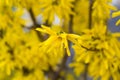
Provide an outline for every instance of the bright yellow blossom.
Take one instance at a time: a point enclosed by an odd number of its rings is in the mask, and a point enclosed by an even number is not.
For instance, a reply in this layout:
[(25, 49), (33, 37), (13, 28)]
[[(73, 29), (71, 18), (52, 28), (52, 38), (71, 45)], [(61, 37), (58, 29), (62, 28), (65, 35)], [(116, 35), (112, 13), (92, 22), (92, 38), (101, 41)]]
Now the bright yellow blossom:
[(59, 17), (61, 21), (69, 21), (70, 19), (70, 15), (73, 15), (74, 13), (72, 10), (72, 8), (75, 6), (71, 3), (75, 2), (75, 0), (41, 0), (40, 3), (41, 6), (40, 6), (42, 17), (43, 15), (43, 22), (48, 21), (49, 25), (50, 24), (54, 21), (55, 15)]
[[(38, 51), (38, 46), (35, 46), (40, 42), (37, 36), (36, 35), (35, 31), (25, 32), (23, 32), (23, 28), (20, 26), (16, 26), (18, 27), (7, 27), (7, 29), (2, 31), (6, 33), (3, 34), (4, 38), (3, 36), (0, 40), (0, 57), (1, 55), (0, 60), (0, 74), (4, 74), (0, 76), (0, 79), (2, 80), (6, 80), (8, 78), (12, 80), (12, 79), (14, 80), (18, 79), (16, 80), (29, 80), (30, 78), (34, 80), (42, 80), (40, 79), (44, 80), (44, 77), (43, 70), (47, 70), (49, 66), (48, 65), (48, 60), (46, 60), (42, 57), (39, 56)], [(28, 71), (27, 76), (23, 75), (26, 74), (26, 70)], [(42, 63), (39, 62), (42, 61)], [(32, 70), (33, 72), (30, 71)], [(13, 76), (15, 77), (10, 77)], [(24, 69), (25, 67), (25, 71)], [(19, 72), (19, 76), (18, 74)], [(42, 76), (39, 76), (40, 75)]]
[(75, 4), (75, 6), (74, 10), (76, 14), (73, 18), (73, 30), (75, 33), (79, 33), (80, 34), (82, 30), (86, 29), (87, 27), (88, 29), (88, 20), (89, 16), (88, 18), (89, 14), (88, 16), (89, 12), (89, 0), (77, 0)]
[(1, 28), (4, 29), (9, 26), (9, 27), (16, 26), (20, 26), (24, 24), (25, 24), (25, 22), (21, 17), (23, 14), (23, 10), (19, 8), (17, 8), (17, 7), (12, 5), (12, 1), (6, 0), (1, 0), (0, 3), (1, 3), (0, 8), (0, 20), (1, 24), (0, 25), (0, 30)]
[[(80, 74), (85, 73), (94, 79), (108, 80), (111, 78), (114, 80), (120, 80), (120, 43), (119, 41), (120, 33), (111, 33), (107, 28), (107, 21), (110, 17), (110, 10), (117, 10), (117, 8), (111, 4), (112, 0), (35, 0), (0, 0), (0, 80), (64, 80), (77, 80), (76, 76), (80, 77)], [(25, 24), (26, 21), (22, 18), (26, 18), (26, 13), (24, 16), (24, 9), (28, 13), (27, 17), (29, 17), (31, 22), (34, 24), (27, 28)], [(73, 62), (69, 64), (73, 69), (76, 74), (76, 75), (68, 67), (69, 59), (74, 57)], [(120, 16), (120, 11), (112, 13), (112, 18)], [(43, 25), (39, 28), (38, 27), (43, 23), (52, 27), (48, 27)], [(56, 27), (55, 23), (59, 19), (58, 23)], [(120, 22), (119, 19), (116, 24), (117, 26)], [(71, 33), (65, 33), (69, 31)], [(40, 20), (38, 19), (40, 15)], [(92, 29), (88, 29), (88, 27), (91, 28)]]
[[(75, 51), (75, 56), (74, 60), (75, 60), (74, 64), (70, 65), (73, 67), (75, 67), (75, 69), (78, 69), (74, 71), (77, 73), (79, 72), (77, 71), (82, 69), (79, 69), (76, 65), (84, 63), (84, 64), (88, 64), (88, 71), (89, 75), (95, 78), (97, 78), (101, 77), (102, 80), (108, 80), (112, 75), (113, 79), (118, 80), (119, 78), (120, 77), (116, 75), (119, 75), (119, 70), (120, 62), (119, 64), (120, 56), (120, 44), (117, 38), (120, 37), (120, 33), (111, 33), (107, 31), (106, 26), (102, 25), (104, 24), (98, 25), (97, 24), (90, 30), (85, 30), (78, 40), (78, 41), (73, 47)], [(116, 78), (118, 79), (115, 79)]]
[[(92, 7), (93, 10), (92, 11), (93, 20), (94, 22), (98, 22), (101, 21), (101, 20), (105, 22), (108, 19), (110, 18), (110, 10), (117, 10), (117, 8), (111, 4), (112, 0), (95, 0), (93, 1), (93, 6)], [(98, 21), (96, 21), (96, 19), (98, 19)], [(94, 20), (95, 20), (95, 21)]]
[(62, 31), (56, 32), (55, 31), (50, 29), (50, 28), (47, 27), (42, 25), (42, 28), (38, 28), (35, 30), (39, 30), (38, 31), (46, 33), (50, 35), (50, 36), (47, 40), (40, 44), (40, 46), (41, 52), (45, 53), (49, 53), (57, 55), (57, 54), (62, 55), (63, 55), (64, 50), (66, 49), (66, 51), (68, 55), (69, 56), (70, 56), (70, 52), (68, 42), (68, 40), (72, 41), (76, 40), (74, 39), (78, 37), (77, 35), (70, 34), (66, 34), (66, 33)]

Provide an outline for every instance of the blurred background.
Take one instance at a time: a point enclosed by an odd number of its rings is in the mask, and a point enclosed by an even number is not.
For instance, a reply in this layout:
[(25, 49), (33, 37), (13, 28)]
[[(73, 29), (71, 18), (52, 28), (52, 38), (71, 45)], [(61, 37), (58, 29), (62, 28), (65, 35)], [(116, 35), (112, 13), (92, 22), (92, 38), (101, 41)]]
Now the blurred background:
[[(119, 26), (115, 26), (116, 21), (119, 19), (120, 19), (120, 17), (115, 17), (117, 18), (110, 18), (110, 20), (108, 22), (108, 29), (112, 32), (120, 32), (120, 24)], [(26, 27), (28, 27), (28, 28), (24, 28), (24, 31), (27, 32), (28, 31), (29, 33), (29, 29), (31, 26), (35, 25), (34, 24), (31, 19), (31, 17), (29, 13), (29, 11), (28, 13), (26, 9), (24, 10), (25, 14), (21, 17), (26, 20), (27, 20)], [(112, 5), (118, 6), (117, 7), (120, 11), (120, 0), (113, 0)], [(40, 15), (36, 17), (36, 20), (38, 24), (42, 24), (43, 23), (42, 20), (42, 16)], [(66, 65), (68, 66), (68, 65), (71, 61), (73, 58), (73, 54), (74, 56), (73, 51), (71, 48), (70, 50), (72, 54), (72, 56), (68, 58)], [(53, 24), (59, 24), (60, 23), (60, 19), (56, 16), (55, 17), (55, 21), (54, 19)], [(82, 77), (79, 78), (79, 80), (84, 80), (83, 76), (84, 78), (84, 74), (80, 76)], [(91, 77), (87, 76), (87, 80), (93, 80)], [(69, 72), (73, 75), (74, 75), (74, 74), (70, 68)], [(32, 42), (31, 40), (30, 44)], [(28, 71), (26, 70), (25, 70), (26, 72)], [(75, 79), (78, 80), (78, 78)], [(32, 39), (31, 37), (30, 39)], [(1, 48), (1, 44), (0, 46)], [(26, 58), (25, 56), (24, 58)], [(9, 80), (8, 78), (7, 80)], [(112, 14), (112, 11), (111, 12)], [(23, 43), (24, 45), (24, 42)]]

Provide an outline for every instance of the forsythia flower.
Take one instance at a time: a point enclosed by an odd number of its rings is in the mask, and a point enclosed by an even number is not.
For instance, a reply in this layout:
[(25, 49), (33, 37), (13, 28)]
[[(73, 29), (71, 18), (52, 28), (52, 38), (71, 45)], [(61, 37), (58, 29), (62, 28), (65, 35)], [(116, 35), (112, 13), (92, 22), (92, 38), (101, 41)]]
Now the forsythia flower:
[(70, 15), (73, 15), (74, 14), (72, 10), (72, 9), (74, 6), (72, 3), (76, 0), (41, 0), (40, 3), (41, 7), (40, 5), (41, 11), (41, 13), (43, 17), (43, 22), (48, 21), (49, 25), (50, 24), (54, 21), (55, 15), (59, 17), (61, 20), (62, 22), (62, 20), (67, 21), (71, 20), (70, 19)]
[[(69, 58), (74, 57), (74, 61), (70, 65), (71, 68), (72, 66), (77, 76), (80, 76), (84, 72), (88, 72), (88, 76), (89, 75), (95, 79), (107, 80), (111, 78), (115, 80), (120, 80), (120, 43), (119, 41), (120, 33), (112, 33), (107, 30), (106, 23), (110, 16), (110, 10), (117, 10), (117, 8), (111, 5), (112, 0), (0, 0), (0, 80), (64, 80), (73, 80), (77, 79), (70, 69), (68, 69)], [(24, 16), (24, 9), (27, 12), (31, 22), (31, 27), (26, 27), (25, 23), (26, 21), (22, 18), (26, 18), (26, 13)], [(120, 16), (120, 11), (112, 13), (112, 17)], [(52, 26), (59, 18), (59, 25), (63, 27), (57, 26)], [(42, 23), (53, 27), (49, 27), (42, 25), (39, 29), (38, 26)], [(74, 55), (70, 56), (72, 52), (71, 45), (74, 51)], [(120, 20), (118, 20), (116, 25), (120, 24)], [(45, 41), (41, 42), (42, 39), (46, 39)], [(72, 33), (77, 33), (80, 35), (72, 34)], [(38, 19), (40, 15), (40, 21)], [(89, 27), (90, 29), (85, 29)], [(67, 33), (67, 31), (71, 33)], [(41, 33), (37, 32), (40, 31)], [(37, 30), (31, 30), (36, 29)]]
[(63, 55), (64, 50), (66, 49), (66, 51), (68, 55), (69, 56), (70, 56), (70, 52), (68, 44), (68, 40), (73, 41), (71, 42), (75, 42), (75, 39), (79, 37), (79, 36), (72, 34), (66, 34), (66, 33), (61, 31), (55, 32), (55, 31), (50, 29), (50, 28), (47, 27), (42, 25), (42, 28), (37, 28), (38, 31), (46, 33), (50, 35), (50, 36), (47, 40), (40, 44), (40, 46), (41, 52), (46, 53), (48, 53), (58, 55)]
[(12, 5), (12, 1), (6, 0), (0, 0), (0, 29), (3, 28), (3, 29), (9, 26), (9, 27), (12, 26), (19, 26), (25, 24), (25, 22), (21, 17), (23, 14), (23, 10), (19, 8), (16, 8), (16, 7)]
[(25, 74), (21, 71), (16, 71), (14, 77), (10, 80), (45, 80), (45, 78), (44, 74), (41, 70), (36, 68), (36, 69), (32, 71), (28, 74), (22, 75)]
[[(99, 20), (105, 21), (110, 18), (110, 10), (117, 10), (117, 8), (116, 7), (111, 5), (112, 0), (95, 0), (93, 3), (92, 10), (93, 8), (92, 12), (93, 20), (99, 19), (97, 20), (101, 21)], [(94, 22), (96, 22), (95, 20)]]
[(84, 70), (84, 68), (82, 69), (83, 70), (79, 69), (77, 65), (81, 65), (82, 63), (87, 64), (88, 64), (88, 71), (89, 75), (93, 77), (94, 78), (98, 79), (100, 76), (102, 80), (107, 80), (112, 76), (114, 80), (119, 80), (120, 78), (118, 75), (120, 75), (119, 70), (120, 64), (119, 59), (120, 61), (120, 44), (117, 38), (118, 37), (120, 37), (120, 33), (113, 33), (113, 34), (109, 32), (107, 32), (106, 26), (102, 25), (104, 24), (98, 25), (96, 23), (95, 27), (90, 30), (85, 30), (78, 40), (78, 41), (73, 47), (75, 51), (75, 59), (74, 57), (75, 62), (74, 63), (69, 66), (71, 66), (75, 68), (76, 73), (78, 73), (78, 70), (81, 70), (81, 71)]
[(76, 14), (77, 15), (73, 16), (73, 30), (75, 33), (79, 33), (84, 29), (88, 28), (88, 18), (89, 14), (88, 16), (89, 10), (89, 0), (77, 0), (75, 3), (75, 5), (74, 10)]
[[(7, 29), (3, 31), (6, 33), (2, 34), (5, 36), (0, 39), (0, 74), (3, 74), (0, 76), (0, 80), (6, 80), (9, 76), (9, 79), (14, 80), (31, 80), (29, 79), (36, 80), (44, 80), (45, 77), (44, 74), (43, 70), (48, 70), (48, 61), (44, 58), (39, 56), (38, 51), (38, 46), (36, 46), (39, 42), (40, 44), (38, 37), (36, 35), (35, 31), (31, 31), (27, 33), (28, 32), (23, 32), (23, 28), (19, 26), (15, 27), (7, 27)], [(42, 61), (42, 63), (39, 62)]]

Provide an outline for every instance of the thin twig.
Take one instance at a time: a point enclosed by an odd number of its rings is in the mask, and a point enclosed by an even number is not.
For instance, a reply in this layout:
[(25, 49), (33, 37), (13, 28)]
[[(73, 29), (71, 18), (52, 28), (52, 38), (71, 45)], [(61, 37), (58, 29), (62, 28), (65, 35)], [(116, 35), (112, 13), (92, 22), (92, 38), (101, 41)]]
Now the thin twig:
[[(38, 28), (42, 27), (38, 24), (37, 23), (35, 16), (32, 9), (29, 9), (29, 11), (31, 18), (33, 22), (33, 26), (30, 28), (36, 29), (34, 28), (40, 27)], [(44, 37), (40, 32), (36, 31), (36, 33), (40, 41), (43, 41), (44, 39)]]
[(39, 23), (38, 25), (35, 17), (35, 16), (32, 9), (29, 9), (29, 12), (34, 25), (34, 27), (40, 27)]
[(93, 0), (89, 0), (89, 20), (88, 18), (89, 22), (88, 28), (91, 29), (92, 27), (92, 10), (93, 12), (92, 8), (93, 4)]
[[(88, 23), (89, 21), (88, 28), (91, 29), (92, 27), (92, 12), (93, 0), (89, 0), (89, 17), (88, 21), (89, 19)], [(88, 64), (85, 64), (85, 70), (83, 75), (84, 79), (85, 80), (87, 80), (88, 66)]]

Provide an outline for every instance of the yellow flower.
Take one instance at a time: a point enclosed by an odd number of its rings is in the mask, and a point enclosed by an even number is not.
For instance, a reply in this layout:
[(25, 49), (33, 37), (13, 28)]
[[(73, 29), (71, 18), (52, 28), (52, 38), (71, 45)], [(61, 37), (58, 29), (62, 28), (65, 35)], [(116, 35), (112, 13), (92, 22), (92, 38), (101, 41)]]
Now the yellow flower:
[(95, 0), (93, 3), (93, 8), (92, 6), (93, 11), (92, 12), (93, 20), (95, 23), (97, 18), (99, 23), (100, 20), (105, 21), (110, 18), (110, 10), (117, 10), (117, 8), (115, 6), (111, 5), (112, 0)]
[(19, 26), (21, 26), (22, 23), (22, 25), (25, 24), (25, 19), (24, 21), (21, 17), (23, 14), (23, 10), (19, 8), (15, 8), (17, 7), (13, 6), (12, 2), (14, 1), (5, 0), (2, 0), (1, 2), (0, 9), (0, 19), (1, 17), (0, 22), (0, 29), (3, 28), (4, 29), (8, 27), (9, 27), (13, 26), (11, 27), (16, 26), (14, 27)]
[(47, 40), (40, 44), (40, 46), (41, 52), (45, 53), (49, 53), (57, 55), (57, 54), (62, 55), (63, 55), (64, 50), (66, 50), (66, 51), (68, 55), (69, 56), (70, 56), (70, 52), (68, 44), (68, 40), (73, 41), (71, 42), (75, 42), (75, 40), (78, 36), (79, 38), (79, 36), (72, 34), (66, 34), (66, 33), (62, 31), (56, 32), (55, 31), (50, 29), (50, 28), (47, 27), (42, 25), (42, 28), (37, 28), (36, 30), (49, 34), (50, 36)]
[(87, 27), (88, 29), (88, 20), (89, 16), (88, 18), (89, 14), (88, 16), (89, 10), (89, 0), (76, 0), (74, 10), (76, 13), (76, 14), (73, 18), (73, 30), (75, 33), (79, 33), (80, 34), (82, 30), (86, 29)]
[[(10, 80), (45, 80), (45, 76), (43, 72), (41, 72), (43, 71), (37, 68), (33, 69), (35, 70), (31, 70), (29, 74), (25, 74), (22, 70), (17, 70), (16, 69), (15, 74), (14, 77)], [(24, 74), (26, 75), (23, 75)]]
[(70, 15), (73, 15), (74, 14), (71, 8), (75, 7), (74, 6), (72, 3), (76, 0), (41, 0), (40, 4), (41, 12), (41, 13), (43, 17), (43, 22), (48, 21), (49, 25), (50, 24), (54, 21), (55, 15), (59, 17), (61, 20), (62, 22), (62, 20), (67, 21), (71, 20), (70, 19)]
[(78, 70), (81, 70), (75, 65), (78, 65), (82, 63), (87, 64), (88, 64), (88, 72), (90, 75), (91, 76), (95, 78), (101, 77), (102, 79), (103, 80), (107, 80), (107, 78), (110, 78), (110, 76), (114, 77), (112, 76), (119, 77), (114, 74), (114, 73), (119, 74), (118, 69), (120, 65), (120, 61), (119, 63), (120, 57), (120, 44), (117, 38), (120, 37), (120, 33), (111, 33), (107, 31), (106, 26), (105, 26), (102, 24), (96, 24), (91, 30), (87, 30), (83, 31), (83, 33), (78, 40), (78, 41), (74, 46), (73, 44), (74, 51), (75, 49), (74, 65), (71, 67), (74, 67), (76, 70), (77, 68), (76, 73), (78, 73), (77, 69)]
[[(41, 57), (39, 56), (38, 51), (38, 46), (35, 46), (40, 42), (37, 35), (36, 36), (36, 32), (32, 30), (28, 32), (23, 32), (23, 28), (21, 26), (18, 26), (14, 27), (7, 27), (7, 29), (2, 31), (6, 33), (4, 33), (4, 37), (0, 39), (0, 74), (3, 74), (2, 77), (0, 75), (0, 79), (3, 80), (7, 79), (8, 77), (12, 80), (12, 77), (10, 77), (11, 75), (14, 76), (15, 79), (13, 80), (30, 80), (31, 76), (33, 80), (44, 80), (43, 71), (41, 70), (48, 70), (48, 61), (50, 61), (45, 59), (47, 58)], [(25, 66), (27, 70), (32, 70), (34, 69), (33, 73), (27, 72), (30, 73), (27, 77), (22, 73), (24, 73), (23, 69)], [(16, 71), (17, 69), (20, 74), (21, 75), (16, 75), (17, 73)], [(19, 77), (19, 79), (15, 78), (18, 77)], [(42, 61), (42, 63), (39, 62)], [(29, 79), (28, 77), (29, 75)], [(23, 78), (24, 77), (26, 78)]]

